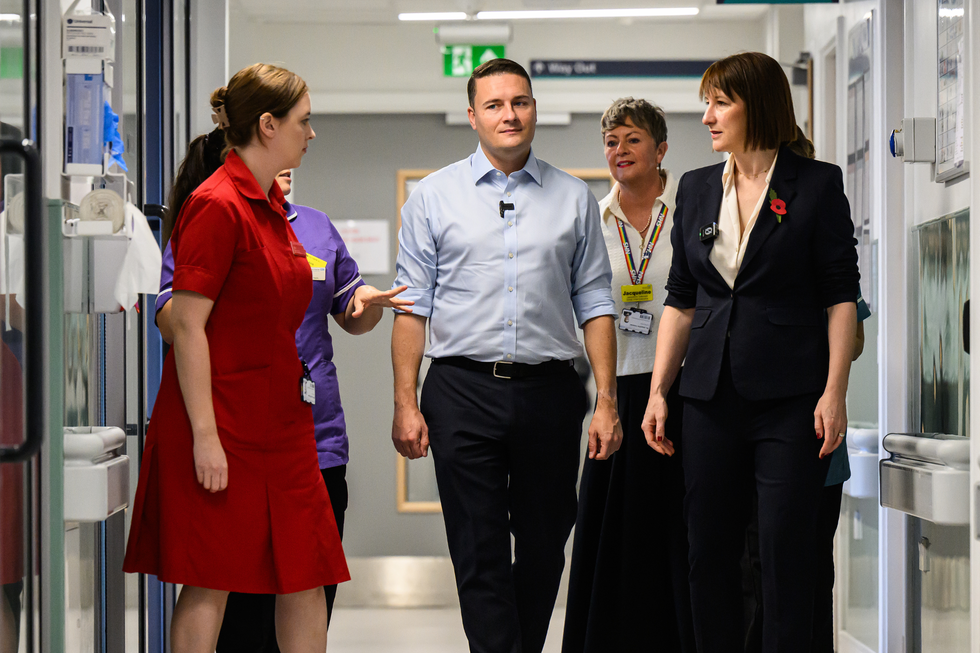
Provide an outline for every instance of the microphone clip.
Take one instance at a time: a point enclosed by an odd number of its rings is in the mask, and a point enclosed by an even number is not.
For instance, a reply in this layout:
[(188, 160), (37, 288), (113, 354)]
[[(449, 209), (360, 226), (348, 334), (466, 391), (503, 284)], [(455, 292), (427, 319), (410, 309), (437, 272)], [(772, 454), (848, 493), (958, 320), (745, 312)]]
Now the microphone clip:
[(499, 205), (499, 214), (501, 219), (503, 219), (505, 211), (512, 211), (515, 209), (515, 205), (512, 203), (506, 203), (500, 200)]

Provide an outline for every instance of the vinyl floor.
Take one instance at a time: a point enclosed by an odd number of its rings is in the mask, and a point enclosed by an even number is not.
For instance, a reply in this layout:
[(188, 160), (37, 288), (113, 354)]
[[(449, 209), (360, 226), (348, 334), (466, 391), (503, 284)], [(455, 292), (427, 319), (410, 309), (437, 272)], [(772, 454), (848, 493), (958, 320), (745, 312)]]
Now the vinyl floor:
[[(337, 608), (334, 613), (328, 637), (328, 653), (467, 653), (468, 647), (462, 627), (458, 608), (415, 609)], [(547, 642), (543, 653), (559, 653), (565, 609), (557, 608), (553, 616)]]

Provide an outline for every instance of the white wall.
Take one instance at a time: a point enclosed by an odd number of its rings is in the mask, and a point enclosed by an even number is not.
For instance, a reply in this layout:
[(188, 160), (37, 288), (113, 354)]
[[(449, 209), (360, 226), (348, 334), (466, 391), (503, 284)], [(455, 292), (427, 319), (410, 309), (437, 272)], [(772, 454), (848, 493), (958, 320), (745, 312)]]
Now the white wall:
[[(432, 23), (411, 23), (372, 25), (339, 25), (291, 23), (259, 24), (233, 8), (231, 14), (230, 67), (232, 72), (258, 61), (279, 62), (303, 77), (311, 89), (315, 113), (440, 113), (458, 111), (465, 101), (465, 78), (444, 78), (442, 54), (434, 39)], [(629, 25), (616, 21), (585, 21), (578, 23), (515, 22), (513, 41), (507, 45), (507, 56), (527, 66), (531, 59), (716, 59), (743, 50), (766, 50), (767, 20), (746, 20), (734, 22), (636, 21)], [(601, 113), (613, 99), (627, 93), (657, 99), (667, 112), (701, 112), (697, 94), (698, 79), (663, 80), (613, 79), (539, 80), (534, 83), (540, 112)], [(798, 53), (799, 39), (782, 39), (787, 50)]]
[[(881, 433), (910, 431), (910, 408), (916, 371), (909, 358), (915, 346), (913, 324), (917, 318), (909, 301), (916, 276), (916, 257), (910, 235), (916, 225), (970, 206), (980, 195), (980, 182), (975, 175), (946, 184), (935, 182), (935, 165), (930, 163), (904, 164), (887, 154), (887, 137), (903, 118), (922, 117), (937, 118), (937, 3), (933, 0), (871, 0), (831, 6), (808, 6), (805, 11), (805, 47), (816, 55), (835, 37), (842, 19), (837, 62), (846, 61), (846, 34), (869, 11), (874, 11), (874, 116), (872, 126), (872, 180), (875, 227), (879, 240), (879, 289), (881, 334), (878, 343), (879, 424)], [(884, 549), (880, 562), (880, 651), (903, 653), (912, 648), (906, 641), (906, 517), (899, 512), (881, 509), (880, 532)], [(967, 161), (972, 159), (980, 121), (970, 108), (980, 99), (980, 71), (970, 65), (978, 58), (967, 55)], [(974, 537), (972, 557), (972, 652), (980, 652), (980, 545)], [(838, 74), (837, 117), (837, 160), (844, 154), (844, 79)], [(972, 284), (980, 283), (980, 268), (976, 264), (980, 235), (975, 221), (971, 219)], [(973, 52), (980, 34), (975, 18), (980, 10), (979, 0), (966, 0)], [(816, 107), (823, 105), (824, 85), (816, 84)], [(972, 460), (980, 464), (980, 444), (974, 436)], [(980, 415), (973, 409), (971, 433), (980, 429)], [(972, 466), (973, 485), (980, 483), (980, 470)], [(980, 360), (971, 364), (971, 375), (980, 375)], [(817, 134), (817, 144), (827, 149), (832, 145)], [(971, 497), (973, 520), (977, 520), (975, 495)], [(977, 326), (972, 327), (972, 341), (979, 339)], [(975, 392), (970, 407), (979, 399)], [(846, 75), (846, 65), (837, 69)]]

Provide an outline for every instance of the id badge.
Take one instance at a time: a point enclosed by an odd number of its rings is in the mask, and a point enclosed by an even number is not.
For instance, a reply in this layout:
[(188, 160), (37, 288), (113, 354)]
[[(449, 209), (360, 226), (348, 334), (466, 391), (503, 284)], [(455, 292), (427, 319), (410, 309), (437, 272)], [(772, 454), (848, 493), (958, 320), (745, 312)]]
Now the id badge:
[(326, 261), (308, 253), (307, 252), (306, 257), (312, 269), (312, 277), (314, 281), (326, 281)]
[(653, 288), (652, 284), (639, 284), (635, 285), (621, 285), (622, 300), (624, 304), (651, 301), (653, 300)]
[(624, 331), (647, 335), (651, 332), (653, 321), (653, 315), (644, 310), (633, 308), (623, 308), (619, 325), (619, 329)]
[(315, 383), (309, 376), (304, 376), (301, 380), (301, 397), (303, 401), (311, 405), (315, 405), (316, 401), (315, 390)]

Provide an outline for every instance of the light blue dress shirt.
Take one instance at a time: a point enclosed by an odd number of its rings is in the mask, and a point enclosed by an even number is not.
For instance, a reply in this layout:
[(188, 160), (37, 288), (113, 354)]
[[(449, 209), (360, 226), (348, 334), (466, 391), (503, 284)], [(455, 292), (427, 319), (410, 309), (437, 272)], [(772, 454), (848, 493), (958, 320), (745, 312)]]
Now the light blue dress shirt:
[[(574, 328), (597, 316), (616, 314), (611, 295), (611, 271), (601, 230), (598, 203), (584, 182), (540, 160), (531, 153), (524, 167), (508, 176), (495, 169), (479, 147), (474, 154), (424, 178), (403, 206), (396, 279), (393, 286), (408, 285), (401, 297), (415, 301), (414, 314), (429, 318), (430, 358), (462, 356), (479, 361), (504, 361), (534, 364), (550, 360), (569, 360), (584, 353)], [(515, 206), (500, 217), (500, 201)]]

